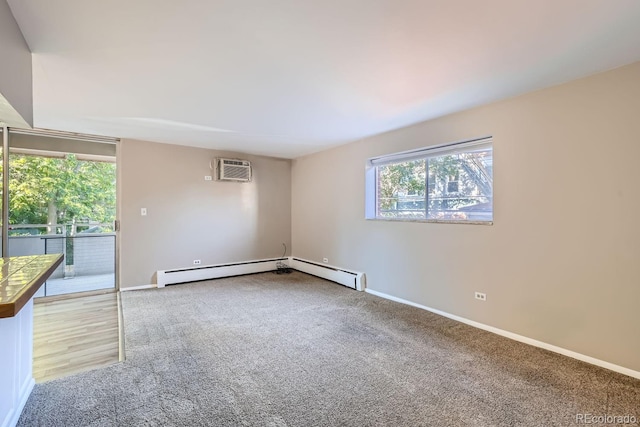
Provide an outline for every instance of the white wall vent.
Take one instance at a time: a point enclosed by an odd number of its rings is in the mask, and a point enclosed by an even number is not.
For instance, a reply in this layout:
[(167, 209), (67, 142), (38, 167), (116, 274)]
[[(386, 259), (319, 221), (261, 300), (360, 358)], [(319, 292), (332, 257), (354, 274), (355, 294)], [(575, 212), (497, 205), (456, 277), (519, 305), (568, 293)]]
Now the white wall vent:
[(250, 162), (246, 160), (217, 158), (216, 179), (222, 181), (226, 181), (247, 182), (251, 181), (252, 175), (252, 171)]

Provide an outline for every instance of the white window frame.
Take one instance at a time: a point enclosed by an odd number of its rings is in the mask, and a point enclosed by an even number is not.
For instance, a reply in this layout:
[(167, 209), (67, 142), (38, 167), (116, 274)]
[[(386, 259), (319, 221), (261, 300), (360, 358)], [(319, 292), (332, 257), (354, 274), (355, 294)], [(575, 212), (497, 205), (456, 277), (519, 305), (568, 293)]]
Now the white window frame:
[[(493, 138), (490, 136), (480, 138), (452, 143), (433, 146), (386, 155), (374, 157), (367, 160), (365, 175), (365, 218), (371, 220), (407, 222), (443, 223), (493, 225), (493, 219), (489, 221), (479, 220), (433, 219), (391, 218), (378, 216), (377, 208), (378, 204), (378, 193), (377, 189), (378, 181), (378, 167), (393, 164), (468, 152), (468, 151), (486, 148), (493, 150)], [(493, 211), (493, 194), (492, 196), (492, 213)]]

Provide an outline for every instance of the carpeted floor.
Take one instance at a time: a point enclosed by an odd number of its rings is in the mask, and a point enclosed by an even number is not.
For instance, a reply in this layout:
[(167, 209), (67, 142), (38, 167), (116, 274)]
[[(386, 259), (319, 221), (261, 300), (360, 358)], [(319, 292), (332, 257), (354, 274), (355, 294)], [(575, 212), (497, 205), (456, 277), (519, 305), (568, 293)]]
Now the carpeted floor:
[(35, 386), (18, 425), (23, 426), (338, 426), (543, 426), (576, 424), (576, 414), (634, 416), (640, 419), (640, 381), (549, 352), (512, 341), (424, 311), (358, 292), (300, 273), (281, 275), (266, 273), (122, 294), (126, 339), (126, 362)]

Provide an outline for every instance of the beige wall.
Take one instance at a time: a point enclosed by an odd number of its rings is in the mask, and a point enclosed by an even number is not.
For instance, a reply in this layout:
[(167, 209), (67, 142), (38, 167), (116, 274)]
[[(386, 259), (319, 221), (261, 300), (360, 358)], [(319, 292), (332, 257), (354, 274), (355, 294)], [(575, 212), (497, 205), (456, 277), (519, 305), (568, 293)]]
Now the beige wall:
[[(295, 160), (292, 167), (292, 235), (295, 256), (317, 261), (328, 256), (330, 264), (365, 272), (369, 288), (626, 367), (640, 372), (640, 334), (638, 330), (638, 303), (640, 299), (640, 132), (640, 62), (629, 66), (527, 95), (420, 124)], [(463, 140), (488, 135), (494, 136), (494, 226), (388, 222), (364, 220), (364, 169), (368, 157), (436, 144)], [(474, 290), (487, 293), (487, 302), (474, 300)]]
[[(120, 245), (120, 288), (144, 285), (155, 282), (155, 271), (193, 266), (193, 259), (200, 259), (204, 265), (282, 256), (284, 242), (290, 249), (290, 169), (291, 161), (287, 160), (217, 152), (212, 150), (123, 139), (118, 150), (119, 216), (121, 220)], [(204, 176), (214, 174), (209, 165), (210, 160), (223, 154), (236, 158), (249, 159), (252, 163), (254, 178), (251, 183), (205, 181)], [(139, 211), (146, 207), (149, 215), (142, 217)]]
[(32, 69), (32, 59), (31, 52), (16, 22), (8, 5), (5, 0), (0, 0), (0, 49), (0, 122), (4, 122), (8, 125), (14, 127), (30, 127), (33, 123)]

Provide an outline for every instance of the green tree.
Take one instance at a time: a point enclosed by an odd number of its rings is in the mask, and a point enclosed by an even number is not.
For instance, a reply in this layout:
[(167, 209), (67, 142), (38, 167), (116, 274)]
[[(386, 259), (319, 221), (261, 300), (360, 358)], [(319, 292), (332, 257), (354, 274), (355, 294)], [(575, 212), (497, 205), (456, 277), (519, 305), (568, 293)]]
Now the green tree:
[[(380, 214), (395, 217), (401, 214), (407, 217), (425, 217), (427, 209), (436, 213), (440, 210), (451, 210), (483, 202), (487, 195), (492, 195), (492, 153), (488, 151), (474, 152), (432, 157), (427, 160), (417, 160), (381, 166), (378, 169), (378, 197)], [(428, 209), (426, 203), (428, 197)]]
[(382, 166), (378, 169), (379, 194), (380, 208), (383, 210), (393, 210), (397, 208), (400, 197), (408, 195), (425, 196), (425, 182), (426, 164), (425, 160), (418, 160)]
[(9, 213), (10, 224), (62, 224), (72, 222), (96, 221), (101, 223), (112, 222), (115, 218), (115, 164), (111, 163), (78, 160), (75, 155), (69, 154), (62, 158), (53, 158), (16, 154), (10, 154), (10, 174)]

